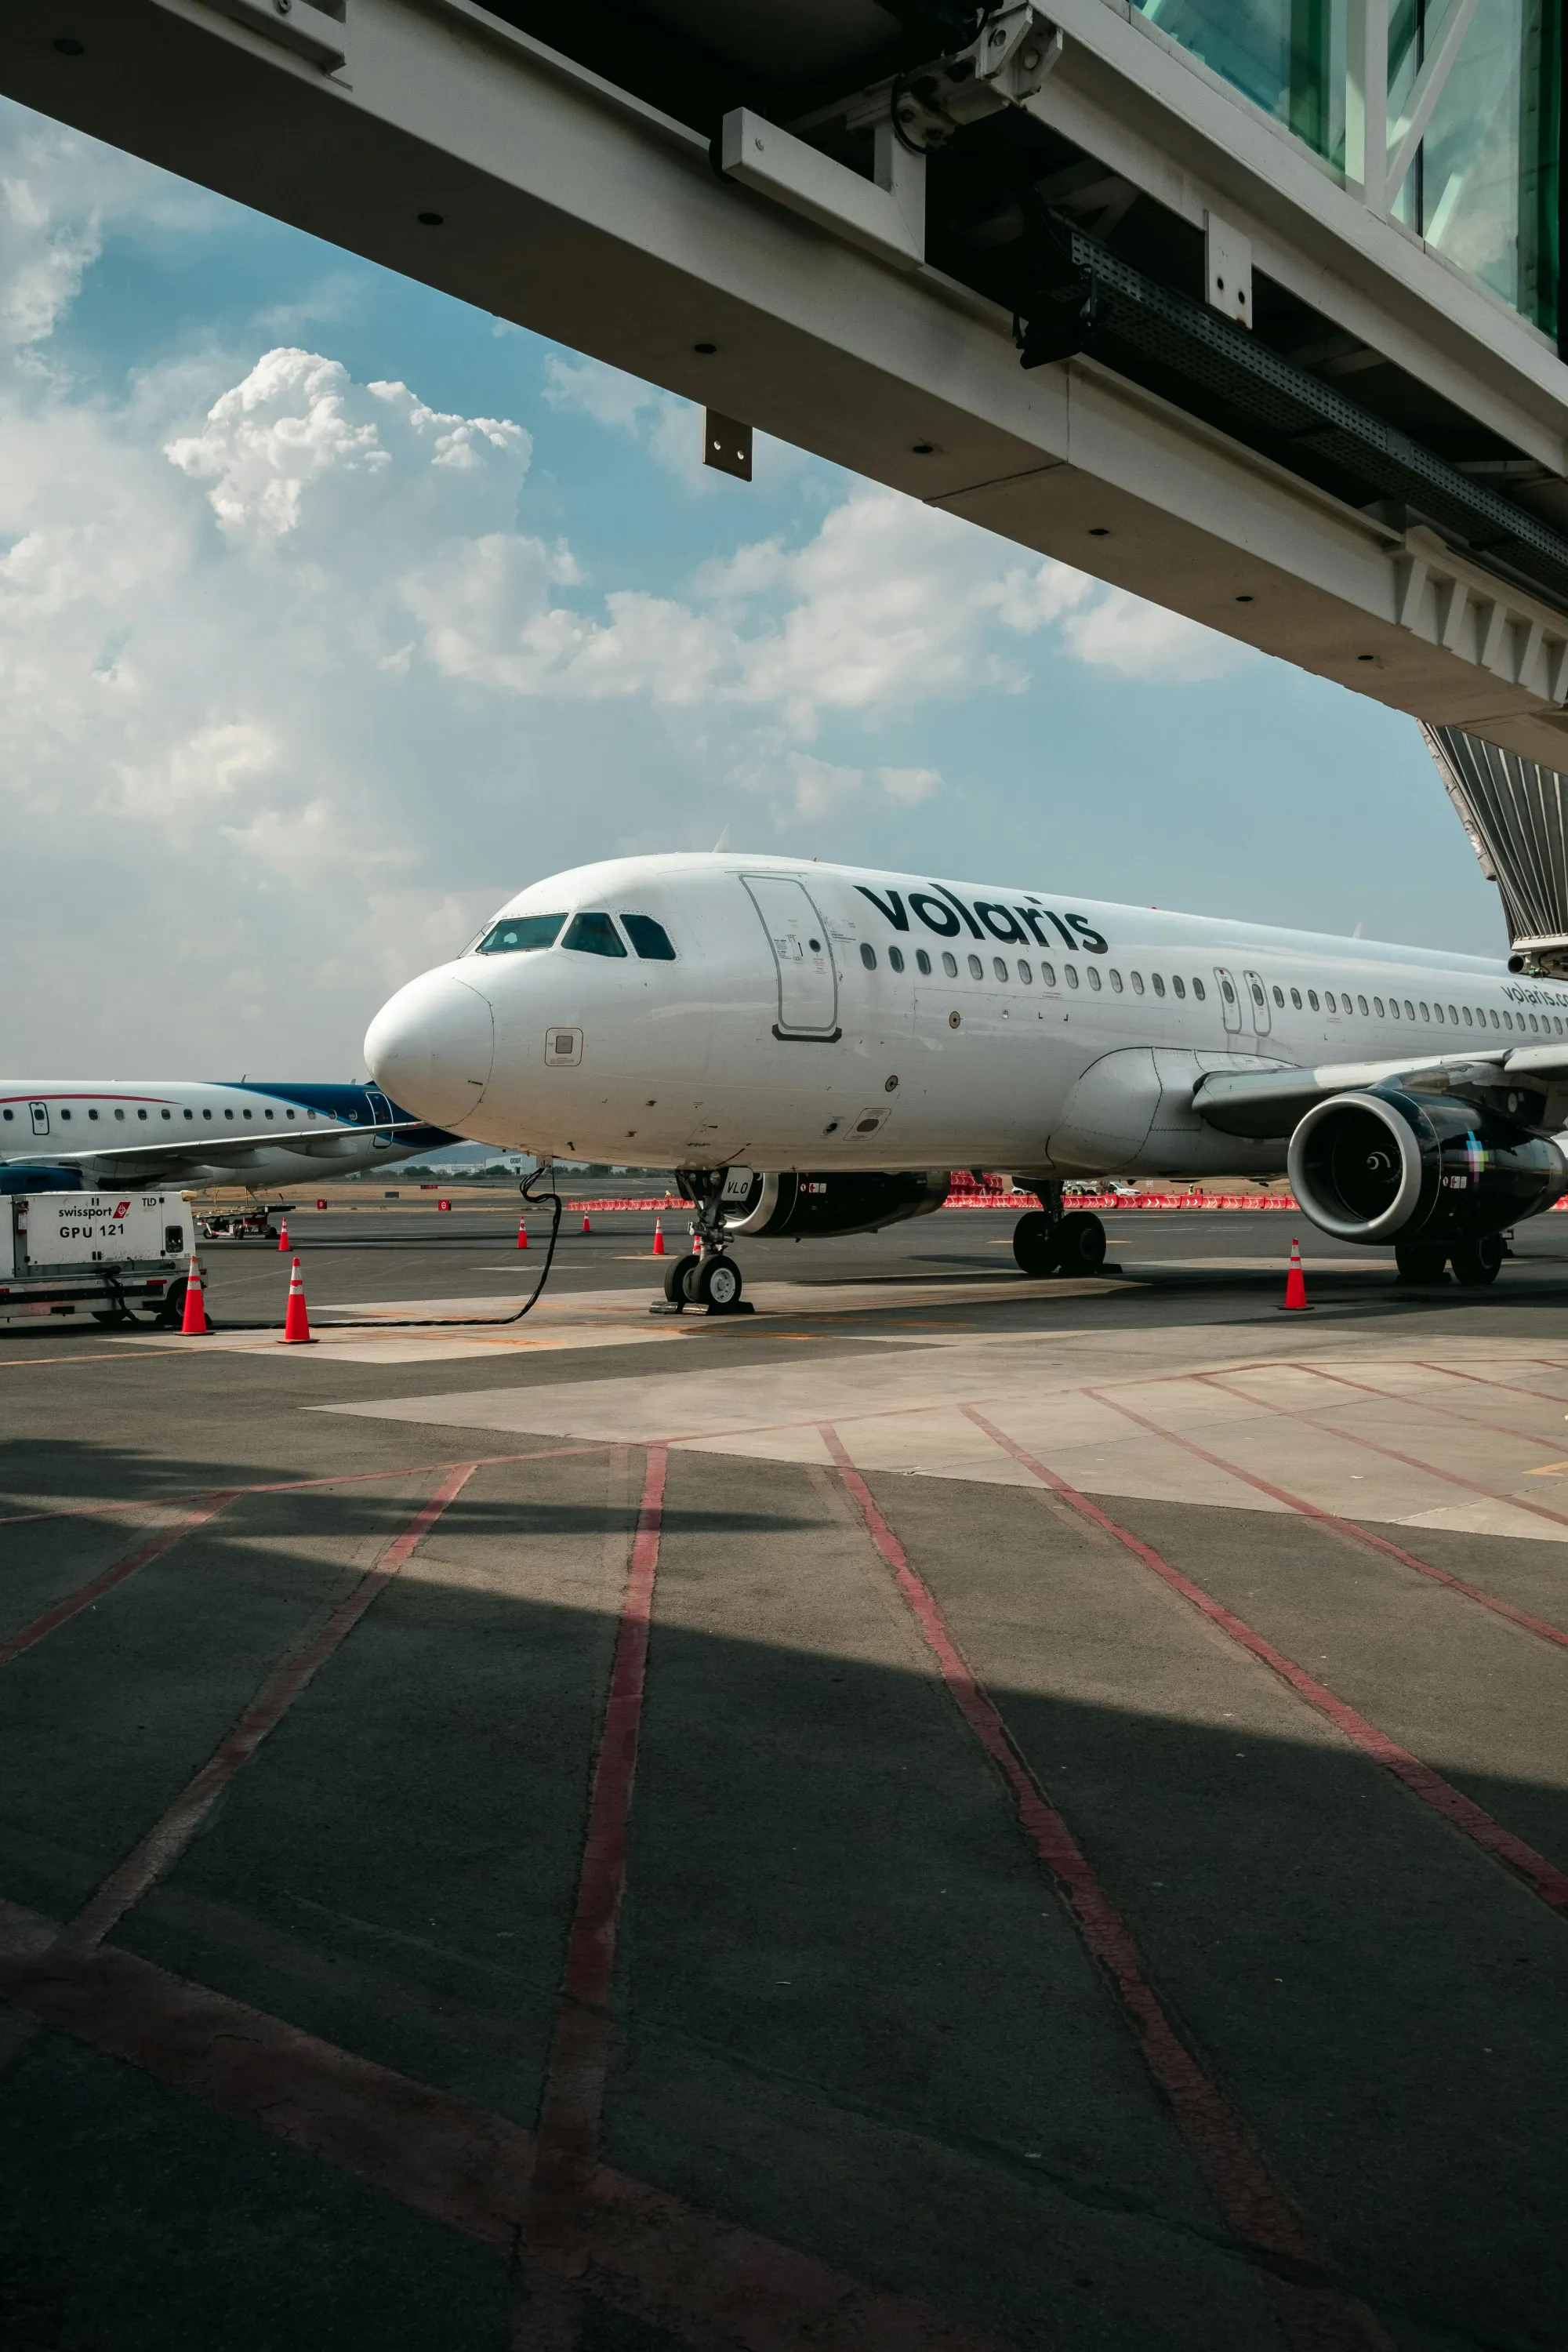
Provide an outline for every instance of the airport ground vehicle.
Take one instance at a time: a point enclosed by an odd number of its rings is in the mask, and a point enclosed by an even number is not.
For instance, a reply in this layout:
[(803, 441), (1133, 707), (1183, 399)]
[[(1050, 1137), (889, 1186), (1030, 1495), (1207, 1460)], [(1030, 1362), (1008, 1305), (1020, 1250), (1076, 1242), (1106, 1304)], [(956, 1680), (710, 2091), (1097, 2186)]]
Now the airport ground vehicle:
[(89, 1317), (101, 1324), (129, 1324), (140, 1318), (164, 1325), (175, 1321), (184, 1307), (187, 1266), (195, 1244), (191, 1209), (177, 1192), (53, 1191), (0, 1196), (0, 1323), (35, 1318)]

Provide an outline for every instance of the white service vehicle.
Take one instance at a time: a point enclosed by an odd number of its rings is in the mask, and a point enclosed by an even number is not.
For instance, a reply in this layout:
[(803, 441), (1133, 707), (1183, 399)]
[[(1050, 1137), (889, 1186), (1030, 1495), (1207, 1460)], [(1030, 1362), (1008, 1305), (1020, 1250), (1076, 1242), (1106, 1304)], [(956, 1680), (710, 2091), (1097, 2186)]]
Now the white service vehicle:
[(0, 1322), (30, 1318), (89, 1316), (100, 1324), (130, 1323), (141, 1313), (153, 1322), (172, 1324), (183, 1310), (189, 1260), (195, 1245), (191, 1207), (179, 1194), (159, 1192), (48, 1192), (0, 1195)]
[(1288, 1173), (1304, 1213), (1331, 1236), (1393, 1249), (1405, 1278), (1486, 1283), (1499, 1271), (1506, 1230), (1568, 1192), (1568, 987), (1488, 960), (1042, 894), (777, 858), (711, 854), (631, 857), (564, 872), (523, 890), (464, 955), (409, 983), (381, 1010), (366, 1036), (367, 1063), (382, 1087), (418, 1116), (500, 1148), (673, 1168), (695, 1206), (708, 1255), (671, 1263), (670, 1302), (733, 1306), (742, 1278), (724, 1244), (736, 1234), (858, 1232), (936, 1209), (954, 1167), (1007, 1170), (1040, 1198), (1014, 1235), (1026, 1273), (1093, 1273), (1104, 1260), (1105, 1231), (1090, 1213), (1061, 1210), (1066, 1178)]

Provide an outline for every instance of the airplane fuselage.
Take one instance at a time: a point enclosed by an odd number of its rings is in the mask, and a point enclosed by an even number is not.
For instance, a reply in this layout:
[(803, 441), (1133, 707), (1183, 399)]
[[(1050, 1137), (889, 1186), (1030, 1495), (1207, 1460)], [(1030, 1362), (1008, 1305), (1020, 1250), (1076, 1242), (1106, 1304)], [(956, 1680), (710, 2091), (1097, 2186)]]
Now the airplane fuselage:
[(1204, 1073), (1376, 1061), (1530, 1045), (1568, 1036), (1568, 988), (1511, 977), (1502, 962), (1128, 907), (999, 885), (977, 886), (770, 857), (675, 855), (606, 861), (547, 878), (517, 895), (468, 952), (409, 984), (379, 1014), (365, 1042), (369, 1065), (389, 1094), (452, 1131), (503, 1148), (689, 1170), (738, 1164), (779, 1171), (990, 1167), (1051, 1174), (1273, 1173), (1284, 1166), (1283, 1140), (1218, 1133), (1193, 1110), (1193, 1088)]
[(319, 1083), (0, 1080), (0, 1166), (79, 1168), (90, 1153), (92, 1172), (83, 1181), (121, 1174), (179, 1183), (210, 1180), (272, 1186), (391, 1165), (448, 1138), (443, 1130), (415, 1125), (375, 1087)]

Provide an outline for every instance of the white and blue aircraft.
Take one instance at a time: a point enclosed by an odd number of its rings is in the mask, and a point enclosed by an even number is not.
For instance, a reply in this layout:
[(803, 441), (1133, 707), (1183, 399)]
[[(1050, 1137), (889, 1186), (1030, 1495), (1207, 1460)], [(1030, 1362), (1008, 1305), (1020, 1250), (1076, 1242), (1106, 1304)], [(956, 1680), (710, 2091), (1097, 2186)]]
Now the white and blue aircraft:
[(1042, 1202), (1018, 1223), (1014, 1252), (1026, 1273), (1094, 1272), (1105, 1256), (1100, 1221), (1061, 1209), (1065, 1177), (1287, 1174), (1304, 1213), (1331, 1236), (1394, 1249), (1404, 1277), (1487, 1283), (1498, 1273), (1506, 1229), (1568, 1192), (1568, 989), (1489, 960), (1088, 901), (1006, 885), (975, 886), (768, 856), (649, 856), (586, 866), (529, 886), (461, 956), (405, 985), (376, 1015), (364, 1043), (368, 1066), (389, 1096), (458, 1135), (544, 1156), (624, 1160), (676, 1170), (708, 1246), (668, 1268), (670, 1303), (737, 1304), (742, 1282), (728, 1244), (742, 1234), (865, 1231), (937, 1208), (954, 1166), (1010, 1170)]
[(0, 1192), (77, 1188), (125, 1181), (189, 1184), (227, 1180), (249, 1186), (287, 1184), (395, 1163), (428, 1148), (459, 1139), (401, 1109), (375, 1086), (280, 1082), (0, 1081)]

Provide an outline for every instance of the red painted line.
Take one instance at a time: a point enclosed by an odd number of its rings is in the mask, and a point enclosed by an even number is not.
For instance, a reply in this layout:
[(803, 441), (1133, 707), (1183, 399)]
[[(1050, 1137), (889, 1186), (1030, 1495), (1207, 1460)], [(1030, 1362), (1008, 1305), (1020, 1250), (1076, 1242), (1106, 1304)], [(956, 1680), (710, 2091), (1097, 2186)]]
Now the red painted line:
[(660, 1549), (668, 1451), (657, 1444), (649, 1448), (597, 1751), (579, 1881), (542, 2098), (537, 2158), (519, 2247), (526, 2264), (514, 2307), (511, 2338), (514, 2352), (575, 2346), (583, 2326), (577, 2281), (585, 2262), (585, 2236), (610, 2055), (612, 1997), (618, 1920), (625, 1889), (631, 1805), (635, 1783), (654, 1593)]
[(1308, 1519), (1329, 1526), (1360, 1544), (1447, 1588), (1552, 1643), (1568, 1648), (1568, 1633), (1547, 1621), (1542, 1621), (1348, 1519), (1325, 1509), (1149, 1419), (1097, 1388), (1084, 1392), (1158, 1437), (1275, 1499)]
[[(1449, 1377), (1509, 1392), (1523, 1395), (1540, 1403), (1562, 1405), (1568, 1402), (1568, 1399), (1554, 1397), (1520, 1383), (1500, 1381), (1468, 1372), (1429, 1360), (1413, 1360), (1424, 1369)], [(1521, 1360), (1541, 1362), (1544, 1368), (1562, 1372), (1568, 1369), (1545, 1360)]]
[(402, 1534), (394, 1539), (315, 1635), (268, 1677), (213, 1754), (132, 1852), (105, 1880), (62, 1932), (62, 1946), (73, 1952), (91, 1951), (159, 1877), (176, 1862), (221, 1793), (376, 1600), (473, 1475), (471, 1463), (451, 1472)]
[(177, 1523), (156, 1532), (0, 1644), (0, 1666), (5, 1665), (96, 1601), (117, 1585), (159, 1558), (189, 1531), (215, 1517), (235, 1496), (236, 1489), (216, 1494), (199, 1507), (187, 1512)]
[[(1474, 1494), (1510, 1506), (1568, 1528), (1568, 1516), (1481, 1483), (1351, 1431), (1327, 1428), (1318, 1415), (1258, 1398), (1216, 1373), (1196, 1373), (1193, 1378), (1277, 1415), (1290, 1419), (1342, 1442), (1353, 1444)], [(1317, 1376), (1390, 1402), (1400, 1401), (1388, 1392), (1326, 1372)], [(1295, 1368), (1311, 1370), (1309, 1365)]]
[(959, 1408), (1046, 1486), (1110, 1535), (1239, 1645), (1267, 1665), (1355, 1745), (1487, 1853), (1510, 1869), (1550, 1907), (1568, 1916), (1568, 1876), (1496, 1822), (1493, 1817), (1342, 1700), (1228, 1609), (1001, 1431), (969, 1405)]
[[(1407, 1405), (1418, 1412), (1447, 1419), (1462, 1426), (1486, 1430), (1551, 1454), (1557, 1441), (1538, 1436), (1513, 1424), (1502, 1424), (1426, 1400), (1323, 1370), (1321, 1367), (1305, 1360), (1280, 1359), (1278, 1363), (1390, 1402)], [(1553, 1404), (1563, 1401), (1547, 1398), (1541, 1402)]]
[[(1264, 2272), (1288, 2340), (1304, 2352), (1382, 2344), (1365, 2315), (1332, 2284), (1293, 2210), (1276, 2185), (1242, 2118), (1182, 2041), (1149, 1981), (1137, 1944), (1061, 1815), (1045, 1796), (999, 1710), (962, 1656), (933, 1594), (919, 1576), (830, 1423), (818, 1424), (842, 1482), (861, 1514), (873, 1544), (890, 1569), (962, 1715), (1009, 1790), (1023, 1830), (1060, 1891), (1088, 1949), (1105, 1972), (1138, 2042), (1141, 2053), (1217, 2203), (1239, 2238), (1279, 2261), (1317, 2273), (1317, 2284)], [(994, 1436), (990, 1424), (974, 1413), (978, 1425)]]
[[(53, 1922), (0, 1902), (0, 1991), (31, 2019), (134, 2066), (184, 2093), (309, 2153), (506, 2256), (512, 2252), (534, 2165), (534, 2136), (508, 2119), (424, 2085), (112, 1947), (88, 1953), (62, 1950)], [(606, 2168), (593, 2177), (594, 2218), (584, 2282), (595, 2295), (710, 2352), (718, 2344), (764, 2352), (1009, 2352), (1006, 2346), (951, 2323), (929, 2306), (868, 2288), (791, 2247), (770, 2241)]]

